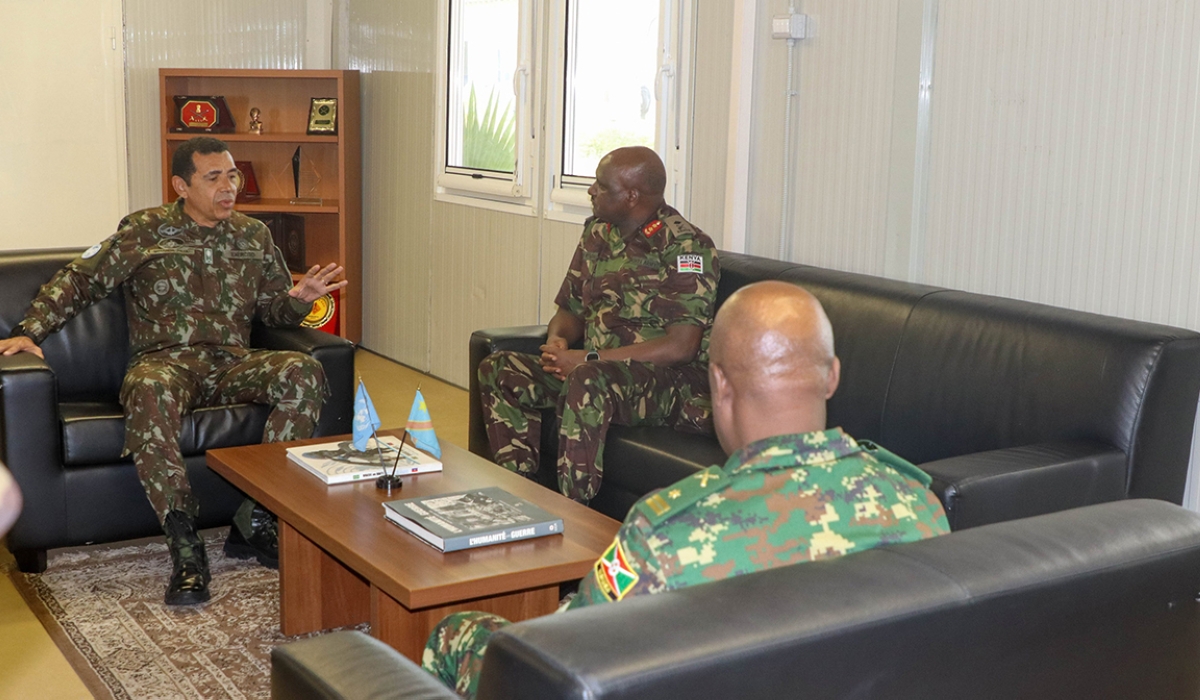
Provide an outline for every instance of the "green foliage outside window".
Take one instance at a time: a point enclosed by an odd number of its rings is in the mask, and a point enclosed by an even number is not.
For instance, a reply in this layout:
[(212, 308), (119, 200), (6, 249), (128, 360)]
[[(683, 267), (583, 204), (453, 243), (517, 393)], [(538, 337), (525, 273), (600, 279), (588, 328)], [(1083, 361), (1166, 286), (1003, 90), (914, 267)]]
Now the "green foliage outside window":
[(478, 113), (475, 89), (471, 86), (464, 122), (463, 141), (463, 167), (506, 172), (513, 172), (515, 163), (515, 120), (511, 103), (500, 114), (496, 91), (492, 91), (482, 114)]

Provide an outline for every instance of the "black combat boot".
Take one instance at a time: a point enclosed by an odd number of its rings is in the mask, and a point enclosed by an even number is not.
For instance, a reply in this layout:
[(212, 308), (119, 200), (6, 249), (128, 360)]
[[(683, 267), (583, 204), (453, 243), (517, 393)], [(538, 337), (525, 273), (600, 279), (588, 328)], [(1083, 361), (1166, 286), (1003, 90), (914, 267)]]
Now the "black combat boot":
[(248, 499), (236, 515), (224, 546), (225, 555), (232, 558), (243, 559), (255, 558), (261, 565), (278, 570), (278, 529), (276, 517), (260, 505)]
[(167, 606), (192, 605), (207, 602), (210, 598), (208, 587), (211, 579), (205, 547), (203, 542), (197, 534), (193, 517), (179, 510), (173, 510), (168, 513), (163, 525), (173, 565), (172, 574), (163, 600)]

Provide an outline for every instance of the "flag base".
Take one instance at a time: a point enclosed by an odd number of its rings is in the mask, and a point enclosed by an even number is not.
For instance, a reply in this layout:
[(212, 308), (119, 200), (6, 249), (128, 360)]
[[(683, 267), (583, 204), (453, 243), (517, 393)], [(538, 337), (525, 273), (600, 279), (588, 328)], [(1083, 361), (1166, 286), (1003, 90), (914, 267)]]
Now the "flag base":
[(389, 496), (393, 491), (402, 489), (403, 483), (401, 477), (394, 475), (383, 475), (378, 478), (375, 483), (377, 489), (386, 491)]

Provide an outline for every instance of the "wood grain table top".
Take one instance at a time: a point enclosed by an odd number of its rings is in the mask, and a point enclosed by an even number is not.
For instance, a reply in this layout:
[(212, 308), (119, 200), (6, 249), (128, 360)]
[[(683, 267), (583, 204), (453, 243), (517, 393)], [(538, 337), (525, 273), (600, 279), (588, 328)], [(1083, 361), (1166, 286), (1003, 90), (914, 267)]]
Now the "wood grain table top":
[[(329, 436), (302, 441), (214, 449), (207, 453), (207, 465), (352, 570), (412, 610), (519, 591), (582, 578), (611, 543), (621, 523), (445, 441), (441, 442), (444, 471), (404, 477), (404, 487), (390, 495), (375, 488), (374, 481), (328, 485), (290, 460), (284, 450), (289, 446), (330, 442), (339, 438)], [(384, 518), (383, 501), (443, 494), (495, 485), (564, 519), (564, 534), (447, 553), (438, 551)], [(399, 430), (382, 432), (399, 436)]]

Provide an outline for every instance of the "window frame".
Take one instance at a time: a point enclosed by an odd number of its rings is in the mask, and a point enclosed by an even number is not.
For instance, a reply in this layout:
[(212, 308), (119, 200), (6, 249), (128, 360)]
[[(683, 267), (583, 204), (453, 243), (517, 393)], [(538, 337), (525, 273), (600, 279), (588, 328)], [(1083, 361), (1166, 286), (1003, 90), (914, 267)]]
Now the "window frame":
[[(438, 0), (438, 62), (436, 67), (434, 193), (435, 200), (579, 224), (592, 214), (588, 189), (594, 179), (562, 174), (566, 100), (567, 22), (568, 0), (519, 0), (518, 63), (514, 70), (516, 118), (516, 169), (512, 175), (447, 165), (449, 96), (452, 4), (463, 0)], [(659, 0), (659, 68), (654, 93), (659, 115), (655, 131), (655, 147), (666, 167), (667, 183), (664, 195), (668, 203), (686, 213), (689, 203), (688, 178), (691, 144), (695, 0)]]
[[(685, 212), (687, 207), (687, 176), (689, 159), (692, 92), (692, 55), (694, 43), (694, 0), (659, 0), (659, 65), (654, 97), (658, 105), (659, 121), (655, 129), (655, 148), (666, 166), (667, 183), (664, 195), (668, 203)], [(549, 74), (545, 167), (547, 175), (543, 187), (545, 217), (551, 220), (581, 224), (592, 211), (587, 189), (595, 179), (563, 174), (563, 157), (565, 148), (566, 92), (568, 21), (568, 0), (555, 2), (548, 18)]]
[(537, 40), (543, 28), (538, 12), (539, 0), (518, 0), (518, 39), (517, 64), (514, 68), (515, 162), (514, 173), (507, 173), (448, 165), (449, 145), (448, 117), (451, 105), (450, 84), (451, 22), (456, 20), (452, 5), (463, 0), (441, 0), (438, 4), (438, 55), (435, 103), (435, 125), (434, 200), (470, 205), (532, 216), (537, 212), (537, 186), (539, 171), (537, 153), (537, 121), (534, 117), (542, 93), (535, 77), (540, 71)]

